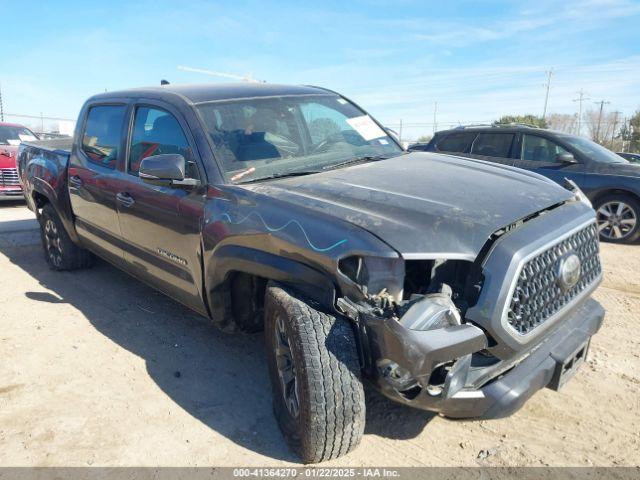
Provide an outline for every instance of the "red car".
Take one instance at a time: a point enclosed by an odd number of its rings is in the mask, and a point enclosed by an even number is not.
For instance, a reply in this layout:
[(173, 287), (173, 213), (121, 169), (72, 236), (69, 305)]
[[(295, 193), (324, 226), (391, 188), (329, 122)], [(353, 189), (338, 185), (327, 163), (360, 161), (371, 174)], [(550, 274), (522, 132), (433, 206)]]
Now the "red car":
[(23, 141), (36, 140), (37, 136), (27, 128), (19, 124), (5, 123), (0, 123), (0, 200), (5, 199), (13, 199), (22, 197), (22, 189), (20, 185), (16, 165), (16, 158), (19, 144)]

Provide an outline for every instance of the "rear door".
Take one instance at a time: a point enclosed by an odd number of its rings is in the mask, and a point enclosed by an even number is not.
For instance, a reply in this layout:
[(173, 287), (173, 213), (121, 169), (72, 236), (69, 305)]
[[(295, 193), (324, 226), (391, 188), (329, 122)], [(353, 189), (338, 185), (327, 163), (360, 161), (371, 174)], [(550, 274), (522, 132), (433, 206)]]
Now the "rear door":
[[(186, 305), (206, 315), (201, 297), (202, 280), (200, 262), (200, 236), (204, 205), (205, 183), (204, 173), (188, 125), (178, 112), (168, 105), (152, 101), (148, 103), (138, 103), (132, 111), (131, 123), (126, 160), (118, 174), (117, 207), (122, 234), (125, 241), (123, 248), (128, 270), (135, 275)], [(149, 156), (174, 153), (183, 155), (187, 163), (186, 176), (200, 181), (202, 185), (194, 187), (173, 187), (152, 185), (139, 178), (139, 168), (142, 160)]]
[(462, 131), (448, 134), (439, 138), (437, 136), (431, 141), (435, 143), (435, 151), (463, 156), (469, 156), (471, 146), (477, 134), (475, 132), (467, 131)]
[(517, 158), (514, 163), (514, 166), (535, 172), (553, 180), (562, 185), (566, 178), (573, 180), (577, 185), (583, 185), (584, 177), (583, 165), (576, 158), (577, 163), (573, 164), (562, 162), (558, 160), (558, 155), (565, 153), (571, 153), (557, 143), (550, 139), (540, 135), (525, 133), (520, 134)]
[(126, 126), (125, 121), (128, 105), (124, 103), (96, 104), (89, 106), (85, 113), (79, 141), (75, 143), (69, 160), (68, 177), (70, 199), (76, 219), (76, 228), (79, 236), (99, 253), (115, 263), (122, 263), (123, 255), (121, 246), (122, 241), (117, 212), (115, 195), (119, 189), (119, 177), (116, 167), (122, 161), (125, 142)]
[(485, 133), (478, 133), (470, 148), (470, 157), (507, 165), (513, 165), (514, 160), (512, 153), (516, 137), (514, 133), (502, 132), (489, 132)]

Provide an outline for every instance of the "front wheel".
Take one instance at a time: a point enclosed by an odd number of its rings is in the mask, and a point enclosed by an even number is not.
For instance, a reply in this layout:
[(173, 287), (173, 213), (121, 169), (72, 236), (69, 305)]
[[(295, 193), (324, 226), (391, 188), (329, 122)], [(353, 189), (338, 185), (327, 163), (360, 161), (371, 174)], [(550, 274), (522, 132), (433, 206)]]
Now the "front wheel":
[(601, 240), (616, 243), (633, 243), (637, 241), (640, 236), (640, 204), (631, 196), (620, 194), (612, 194), (604, 197), (598, 200), (595, 205), (598, 229)]
[(268, 365), (273, 394), (274, 413), (285, 438), (304, 463), (315, 463), (338, 457), (347, 453), (358, 445), (364, 432), (365, 418), (364, 392), (360, 376), (360, 367), (354, 333), (348, 321), (319, 311), (301, 296), (285, 287), (270, 283), (267, 289), (265, 301), (265, 336)]

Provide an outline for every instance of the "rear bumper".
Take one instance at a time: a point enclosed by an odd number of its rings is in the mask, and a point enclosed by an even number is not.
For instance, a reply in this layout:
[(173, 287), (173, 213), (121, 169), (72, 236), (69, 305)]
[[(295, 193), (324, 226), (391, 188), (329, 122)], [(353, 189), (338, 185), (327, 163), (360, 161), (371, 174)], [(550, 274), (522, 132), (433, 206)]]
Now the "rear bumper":
[[(570, 312), (556, 329), (521, 360), (513, 366), (477, 388), (468, 385), (470, 354), (483, 348), (477, 348), (481, 339), (475, 332), (471, 341), (468, 337), (464, 346), (459, 343), (460, 338), (456, 332), (449, 332), (451, 344), (439, 343), (438, 361), (425, 360), (431, 353), (423, 350), (421, 345), (411, 344), (411, 339), (405, 337), (402, 348), (416, 352), (413, 364), (402, 363), (410, 360), (395, 356), (394, 360), (416, 378), (421, 388), (402, 391), (378, 370), (374, 375), (374, 381), (384, 395), (396, 401), (421, 409), (435, 411), (452, 418), (498, 418), (507, 416), (518, 410), (534, 393), (550, 384), (558, 370), (581, 346), (587, 345), (592, 335), (598, 331), (604, 319), (604, 310), (596, 300), (589, 298)], [(430, 394), (425, 387), (430, 378), (424, 374), (446, 357), (450, 359), (461, 358), (450, 371), (441, 393), (437, 395)], [(373, 349), (377, 358), (393, 358), (395, 353), (389, 341), (379, 335), (386, 335), (379, 325), (371, 324), (374, 334), (369, 338), (374, 342)], [(420, 332), (426, 336), (438, 331)]]

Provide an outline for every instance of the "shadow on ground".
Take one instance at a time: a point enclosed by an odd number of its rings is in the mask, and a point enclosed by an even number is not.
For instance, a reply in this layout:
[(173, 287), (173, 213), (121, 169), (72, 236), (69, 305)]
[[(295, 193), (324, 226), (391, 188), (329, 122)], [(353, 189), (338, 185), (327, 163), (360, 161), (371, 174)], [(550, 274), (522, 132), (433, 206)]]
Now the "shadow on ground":
[[(191, 415), (237, 444), (269, 457), (294, 462), (298, 459), (288, 448), (281, 436), (271, 410), (270, 387), (266, 371), (262, 334), (248, 335), (228, 335), (217, 330), (201, 317), (104, 262), (98, 261), (92, 269), (73, 272), (54, 272), (48, 269), (38, 244), (16, 247), (0, 243), (0, 251), (52, 293), (31, 291), (24, 293), (30, 300), (53, 303), (67, 303), (80, 310), (96, 329), (114, 342), (145, 360), (148, 375), (170, 398)], [(399, 439), (413, 438), (421, 432), (433, 415), (394, 404), (367, 387), (367, 434)]]

